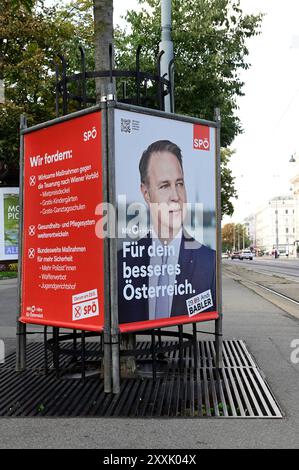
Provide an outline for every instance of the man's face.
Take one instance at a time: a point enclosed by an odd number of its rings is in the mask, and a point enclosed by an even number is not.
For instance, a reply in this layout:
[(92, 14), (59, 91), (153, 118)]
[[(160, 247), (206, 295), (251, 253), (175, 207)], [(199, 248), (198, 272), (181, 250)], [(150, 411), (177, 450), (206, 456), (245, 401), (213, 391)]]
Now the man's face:
[(173, 238), (177, 234), (181, 227), (184, 219), (184, 205), (187, 201), (183, 172), (180, 163), (175, 155), (167, 151), (153, 153), (150, 158), (147, 175), (147, 182), (141, 184), (141, 189), (144, 197), (149, 206), (153, 223), (158, 236), (161, 238)]

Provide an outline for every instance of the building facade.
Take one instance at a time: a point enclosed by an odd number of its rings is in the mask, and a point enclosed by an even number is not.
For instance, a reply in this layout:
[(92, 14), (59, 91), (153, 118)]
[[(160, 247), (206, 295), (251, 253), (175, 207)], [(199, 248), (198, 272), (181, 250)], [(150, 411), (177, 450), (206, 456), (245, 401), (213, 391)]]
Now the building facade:
[(255, 247), (256, 243), (256, 215), (254, 214), (252, 214), (250, 215), (244, 219), (243, 225), (245, 226), (246, 230), (246, 234), (250, 241), (251, 246)]
[(297, 214), (297, 206), (295, 197), (285, 195), (287, 196), (278, 196), (271, 199), (256, 212), (255, 217), (255, 246), (259, 249), (265, 252), (271, 252), (277, 248), (281, 255), (288, 254), (291, 256), (296, 256), (296, 248), (295, 244), (296, 238)]

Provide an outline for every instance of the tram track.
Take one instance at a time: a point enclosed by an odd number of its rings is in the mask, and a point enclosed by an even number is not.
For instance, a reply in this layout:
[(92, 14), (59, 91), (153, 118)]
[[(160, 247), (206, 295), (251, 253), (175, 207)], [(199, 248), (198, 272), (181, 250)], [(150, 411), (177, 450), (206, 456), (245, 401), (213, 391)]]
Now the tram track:
[(252, 281), (246, 280), (247, 283), (250, 283), (259, 287), (270, 293), (271, 293), (285, 300), (287, 300), (291, 302), (299, 307), (299, 303), (297, 300), (293, 299), (290, 297), (280, 293), (277, 291), (268, 287), (262, 285), (262, 284)]
[[(283, 282), (283, 278), (278, 278), (273, 276), (272, 283), (269, 275), (266, 276), (258, 271), (248, 270), (245, 268), (236, 270), (230, 269), (226, 266), (224, 267), (223, 273), (241, 285), (251, 290), (288, 314), (299, 319), (299, 299), (297, 294), (298, 290), (296, 281), (290, 281), (285, 278), (286, 282)], [(281, 292), (289, 288), (291, 295), (288, 295), (289, 292)]]

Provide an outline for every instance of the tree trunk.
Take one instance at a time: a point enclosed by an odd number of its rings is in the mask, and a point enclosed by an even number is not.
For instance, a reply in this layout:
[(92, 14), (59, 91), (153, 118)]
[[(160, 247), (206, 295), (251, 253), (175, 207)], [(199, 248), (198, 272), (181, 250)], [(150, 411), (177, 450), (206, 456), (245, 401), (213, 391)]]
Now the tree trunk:
[[(95, 67), (96, 71), (100, 71), (109, 70), (110, 63), (109, 58), (109, 45), (113, 43), (113, 0), (93, 0), (94, 16), (95, 44)], [(136, 364), (135, 357), (124, 357), (121, 361), (121, 377), (131, 377), (135, 375), (136, 371)], [(130, 349), (134, 348), (136, 339), (134, 334), (124, 334), (121, 339), (121, 349)], [(103, 87), (107, 88), (109, 82), (109, 78), (96, 78), (96, 97), (97, 103), (100, 102), (101, 94)], [(114, 59), (112, 64), (114, 67)]]
[[(94, 0), (93, 3), (94, 15), (95, 47), (95, 67), (96, 71), (109, 70), (109, 44), (113, 44), (113, 0)], [(96, 78), (96, 96), (97, 104), (100, 100), (101, 96), (101, 90), (103, 86), (107, 86), (110, 78)]]

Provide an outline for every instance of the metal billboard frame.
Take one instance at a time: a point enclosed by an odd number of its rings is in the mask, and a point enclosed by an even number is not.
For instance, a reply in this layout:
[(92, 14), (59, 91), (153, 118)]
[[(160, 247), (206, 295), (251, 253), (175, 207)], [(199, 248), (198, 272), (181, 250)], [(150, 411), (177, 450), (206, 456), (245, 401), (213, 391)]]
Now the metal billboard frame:
[[(114, 110), (120, 110), (129, 111), (141, 114), (165, 118), (177, 121), (204, 125), (215, 128), (216, 133), (215, 146), (215, 185), (216, 231), (216, 297), (218, 317), (215, 322), (216, 368), (222, 368), (222, 289), (221, 264), (221, 251), (222, 247), (221, 228), (221, 177), (220, 132), (220, 125), (221, 121), (219, 108), (215, 109), (215, 121), (210, 121), (177, 114), (121, 103), (112, 99), (107, 101), (108, 143), (109, 198), (109, 202), (116, 206), (115, 167), (115, 140), (114, 117)], [(119, 393), (120, 388), (119, 368), (119, 336), (121, 332), (118, 320), (118, 303), (117, 294), (118, 290), (117, 267), (117, 252), (116, 239), (110, 240), (110, 270), (111, 274), (110, 283), (111, 307), (111, 330), (112, 352), (113, 376), (113, 393)], [(199, 318), (194, 324), (200, 322)], [(186, 324), (191, 322), (185, 321)]]
[[(102, 179), (103, 189), (102, 194), (104, 203), (108, 201), (107, 184), (109, 177), (107, 167), (108, 158), (107, 143), (107, 119), (106, 102), (104, 101), (98, 105), (63, 116), (54, 119), (28, 128), (26, 118), (23, 114), (20, 119), (20, 189), (19, 196), (20, 200), (19, 239), (18, 287), (18, 307), (16, 320), (17, 324), (16, 370), (19, 371), (26, 369), (26, 352), (27, 328), (27, 324), (19, 321), (22, 303), (22, 275), (23, 253), (23, 245), (24, 233), (23, 229), (24, 223), (24, 135), (46, 128), (90, 114), (100, 112), (102, 113)], [(104, 283), (105, 287), (104, 298), (104, 311), (105, 309), (103, 334), (104, 338), (104, 388), (107, 393), (111, 392), (112, 383), (111, 368), (111, 334), (109, 296), (110, 283), (109, 280), (110, 273), (109, 272), (109, 254), (110, 250), (109, 245), (109, 241), (106, 237), (104, 240)], [(53, 335), (58, 333), (53, 326)]]
[[(103, 202), (112, 203), (116, 208), (115, 167), (115, 144), (114, 111), (117, 109), (184, 122), (204, 125), (215, 128), (216, 133), (215, 148), (215, 184), (216, 192), (215, 196), (216, 218), (216, 297), (218, 317), (215, 321), (216, 364), (218, 368), (222, 367), (222, 290), (221, 267), (221, 190), (220, 147), (220, 111), (215, 109), (215, 121), (210, 121), (122, 103), (115, 101), (113, 94), (108, 94), (98, 105), (67, 115), (56, 118), (50, 121), (27, 128), (26, 116), (22, 115), (20, 122), (20, 212), (18, 293), (17, 332), (16, 371), (23, 371), (26, 367), (26, 351), (27, 325), (19, 321), (19, 315), (22, 303), (22, 284), (23, 233), (24, 215), (23, 207), (24, 201), (24, 136), (34, 131), (96, 112), (102, 112), (102, 156)], [(117, 275), (117, 238), (104, 238), (104, 265), (105, 273), (104, 284), (105, 288), (104, 297), (105, 310), (103, 336), (104, 340), (104, 388), (106, 393), (119, 393), (120, 389), (119, 344), (120, 330), (118, 321), (117, 294), (118, 290)], [(196, 332), (196, 327), (192, 330)]]

